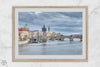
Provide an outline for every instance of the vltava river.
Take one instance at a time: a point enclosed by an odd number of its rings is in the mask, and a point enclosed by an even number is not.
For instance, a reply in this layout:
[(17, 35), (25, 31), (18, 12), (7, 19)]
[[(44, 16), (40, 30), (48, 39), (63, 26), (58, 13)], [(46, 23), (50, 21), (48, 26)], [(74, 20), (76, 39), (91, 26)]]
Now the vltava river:
[(69, 41), (69, 39), (65, 39), (64, 41), (56, 41), (58, 40), (53, 41), (49, 41), (45, 43), (41, 43), (27, 44), (19, 47), (19, 55), (82, 55), (82, 42), (78, 39), (74, 39), (74, 41)]

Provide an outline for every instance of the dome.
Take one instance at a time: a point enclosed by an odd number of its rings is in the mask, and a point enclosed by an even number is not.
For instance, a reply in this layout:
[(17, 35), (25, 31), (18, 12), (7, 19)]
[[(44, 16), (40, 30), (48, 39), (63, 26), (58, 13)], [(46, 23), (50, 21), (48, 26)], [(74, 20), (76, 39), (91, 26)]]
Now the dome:
[(29, 29), (28, 25), (26, 23), (24, 27), (24, 28)]

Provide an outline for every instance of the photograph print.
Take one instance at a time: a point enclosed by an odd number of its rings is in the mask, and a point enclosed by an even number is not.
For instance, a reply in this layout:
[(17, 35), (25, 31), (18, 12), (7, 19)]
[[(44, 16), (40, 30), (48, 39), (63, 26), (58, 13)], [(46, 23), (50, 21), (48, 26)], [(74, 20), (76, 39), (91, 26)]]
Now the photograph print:
[(86, 61), (88, 60), (87, 46), (87, 8), (86, 6), (82, 7), (29, 7), (25, 6), (23, 7), (14, 7), (13, 10), (13, 32), (14, 30), (13, 35), (13, 60), (16, 61)]

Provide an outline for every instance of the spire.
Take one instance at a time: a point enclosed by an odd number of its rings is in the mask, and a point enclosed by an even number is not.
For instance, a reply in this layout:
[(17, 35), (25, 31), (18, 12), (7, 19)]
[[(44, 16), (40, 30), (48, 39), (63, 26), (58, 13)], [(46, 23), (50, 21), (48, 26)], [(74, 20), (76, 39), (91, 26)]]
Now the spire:
[(48, 27), (48, 31), (50, 31), (50, 24)]
[(45, 28), (45, 25), (43, 25), (43, 28)]

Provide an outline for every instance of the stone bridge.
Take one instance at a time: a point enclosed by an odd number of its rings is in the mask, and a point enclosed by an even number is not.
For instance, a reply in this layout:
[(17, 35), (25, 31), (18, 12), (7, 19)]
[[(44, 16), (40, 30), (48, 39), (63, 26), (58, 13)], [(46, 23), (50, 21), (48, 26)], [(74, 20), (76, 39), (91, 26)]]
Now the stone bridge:
[(70, 35), (72, 36), (64, 36), (64, 38), (69, 38), (71, 42), (72, 41), (75, 39), (73, 38), (79, 38), (81, 42), (82, 40), (82, 35), (74, 36)]
[(62, 42), (65, 38), (69, 38), (71, 42), (72, 41), (75, 39), (73, 38), (79, 38), (81, 42), (82, 40), (82, 35), (77, 35), (65, 36), (61, 35), (63, 36), (57, 37), (55, 37), (57, 41), (58, 40), (62, 40)]

